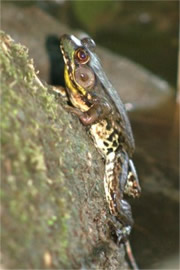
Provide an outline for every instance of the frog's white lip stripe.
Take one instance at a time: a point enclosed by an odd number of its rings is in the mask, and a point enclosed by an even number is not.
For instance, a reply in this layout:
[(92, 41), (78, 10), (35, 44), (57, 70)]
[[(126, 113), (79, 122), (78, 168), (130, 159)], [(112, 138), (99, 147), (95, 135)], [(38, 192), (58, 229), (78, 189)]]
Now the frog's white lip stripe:
[(74, 35), (70, 35), (71, 40), (79, 47), (82, 47), (82, 43), (80, 39), (76, 38)]

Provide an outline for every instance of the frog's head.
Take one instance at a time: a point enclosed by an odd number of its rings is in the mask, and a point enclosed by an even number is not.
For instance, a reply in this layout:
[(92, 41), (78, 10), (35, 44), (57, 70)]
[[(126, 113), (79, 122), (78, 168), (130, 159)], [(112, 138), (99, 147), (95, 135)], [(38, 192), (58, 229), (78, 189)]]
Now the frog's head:
[(65, 64), (65, 83), (69, 93), (71, 100), (76, 99), (80, 97), (87, 97), (88, 93), (92, 90), (95, 85), (96, 79), (95, 74), (89, 64), (91, 60), (91, 57), (87, 47), (92, 47), (96, 45), (93, 40), (89, 38), (84, 38), (86, 39), (81, 40), (72, 35), (68, 35), (64, 34), (61, 38), (60, 46), (63, 56)]

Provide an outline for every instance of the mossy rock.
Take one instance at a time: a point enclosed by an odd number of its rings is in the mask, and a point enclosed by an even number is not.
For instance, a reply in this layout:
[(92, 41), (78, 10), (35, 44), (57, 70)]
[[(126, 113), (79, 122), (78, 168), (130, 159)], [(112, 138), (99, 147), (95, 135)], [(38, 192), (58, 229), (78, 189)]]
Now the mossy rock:
[(124, 259), (124, 246), (119, 247), (113, 241), (109, 224), (110, 217), (105, 199), (103, 183), (104, 164), (87, 134), (85, 129), (77, 118), (64, 110), (62, 101), (57, 99), (52, 93), (52, 88), (39, 80), (33, 66), (33, 61), (29, 59), (27, 48), (15, 43), (9, 36), (1, 32), (0, 56), (1, 60), (1, 94), (2, 98), (1, 125), (2, 137), (1, 135), (2, 151), (1, 159), (2, 169), (1, 200), (2, 204), (2, 225), (1, 236), (3, 267), (9, 269), (76, 269), (84, 267), (94, 269), (128, 269), (127, 265)]

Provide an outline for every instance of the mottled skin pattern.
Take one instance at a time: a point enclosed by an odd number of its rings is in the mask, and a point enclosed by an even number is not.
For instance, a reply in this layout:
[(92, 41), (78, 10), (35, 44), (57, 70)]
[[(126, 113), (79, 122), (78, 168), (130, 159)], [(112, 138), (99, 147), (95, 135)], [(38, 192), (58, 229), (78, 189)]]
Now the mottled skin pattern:
[[(126, 233), (129, 233), (128, 229), (133, 225), (133, 222), (130, 205), (123, 199), (123, 192), (134, 197), (139, 195), (140, 187), (136, 182), (132, 173), (129, 168), (129, 173), (128, 170), (128, 166), (127, 162), (128, 158), (125, 145), (125, 141), (122, 135), (120, 125), (117, 120), (112, 113), (109, 117), (104, 119), (99, 122), (92, 125), (89, 130), (91, 136), (98, 150), (105, 159), (105, 167), (104, 184), (106, 199), (109, 205), (109, 209), (112, 215), (116, 217), (124, 226), (127, 226), (127, 232), (125, 229), (123, 232), (123, 237), (126, 237)], [(125, 181), (127, 182), (123, 185), (123, 183), (120, 183), (119, 179), (123, 179), (121, 175), (122, 171), (128, 171)], [(136, 190), (136, 185), (138, 186)], [(131, 183), (134, 182), (134, 184)]]
[(123, 199), (124, 193), (134, 197), (138, 197), (140, 193), (140, 188), (137, 176), (131, 157), (134, 150), (133, 137), (129, 125), (129, 121), (127, 117), (123, 118), (124, 110), (121, 115), (121, 109), (118, 110), (107, 96), (100, 91), (101, 86), (106, 89), (106, 87), (98, 76), (98, 71), (93, 68), (96, 58), (92, 59), (94, 56), (93, 52), (95, 45), (92, 39), (88, 39), (80, 40), (73, 36), (65, 35), (61, 37), (61, 43), (60, 47), (62, 52), (65, 64), (65, 79), (66, 89), (56, 89), (57, 92), (61, 93), (63, 97), (66, 96), (67, 100), (70, 104), (67, 109), (78, 116), (83, 125), (85, 125), (96, 147), (105, 160), (105, 165), (104, 184), (106, 199), (111, 213), (116, 224), (116, 232), (119, 240), (125, 240), (130, 233), (133, 222), (130, 204)]

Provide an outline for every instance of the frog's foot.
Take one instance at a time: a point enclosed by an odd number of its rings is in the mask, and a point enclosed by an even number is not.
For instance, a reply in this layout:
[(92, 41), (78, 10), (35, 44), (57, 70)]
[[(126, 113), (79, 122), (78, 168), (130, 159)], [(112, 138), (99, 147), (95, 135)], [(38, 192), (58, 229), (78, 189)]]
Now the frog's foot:
[(118, 239), (117, 244), (120, 246), (121, 243), (124, 244), (127, 256), (128, 259), (131, 267), (131, 269), (135, 270), (139, 270), (138, 266), (134, 257), (130, 243), (128, 237), (129, 239), (130, 232), (131, 234), (131, 228), (132, 230), (131, 226), (125, 226), (120, 229), (116, 230), (116, 234)]
[(128, 239), (131, 232), (132, 227), (128, 225), (129, 226), (122, 226), (122, 228), (116, 230), (117, 239), (118, 245), (123, 242), (124, 243)]
[(95, 104), (91, 106), (89, 110), (84, 112), (79, 109), (75, 107), (72, 107), (68, 109), (70, 112), (78, 116), (83, 125), (88, 126), (86, 125), (91, 125), (111, 112), (111, 108), (110, 106), (105, 100), (100, 102), (100, 104), (98, 100), (97, 99)]
[(116, 216), (111, 216), (111, 220), (113, 229), (114, 232), (115, 230), (116, 236), (115, 240), (118, 245), (121, 245), (119, 244), (123, 243), (128, 240), (129, 236), (131, 232), (132, 226), (130, 225), (126, 225), (121, 222)]
[(58, 86), (52, 86), (52, 88), (53, 94), (57, 97), (55, 98), (60, 98), (67, 102), (68, 100), (67, 93), (64, 87), (60, 86), (56, 87)]
[(138, 178), (134, 165), (132, 161), (133, 160), (129, 160), (129, 171), (126, 184), (124, 188), (124, 193), (135, 198), (135, 197), (139, 197), (141, 193), (141, 189)]

